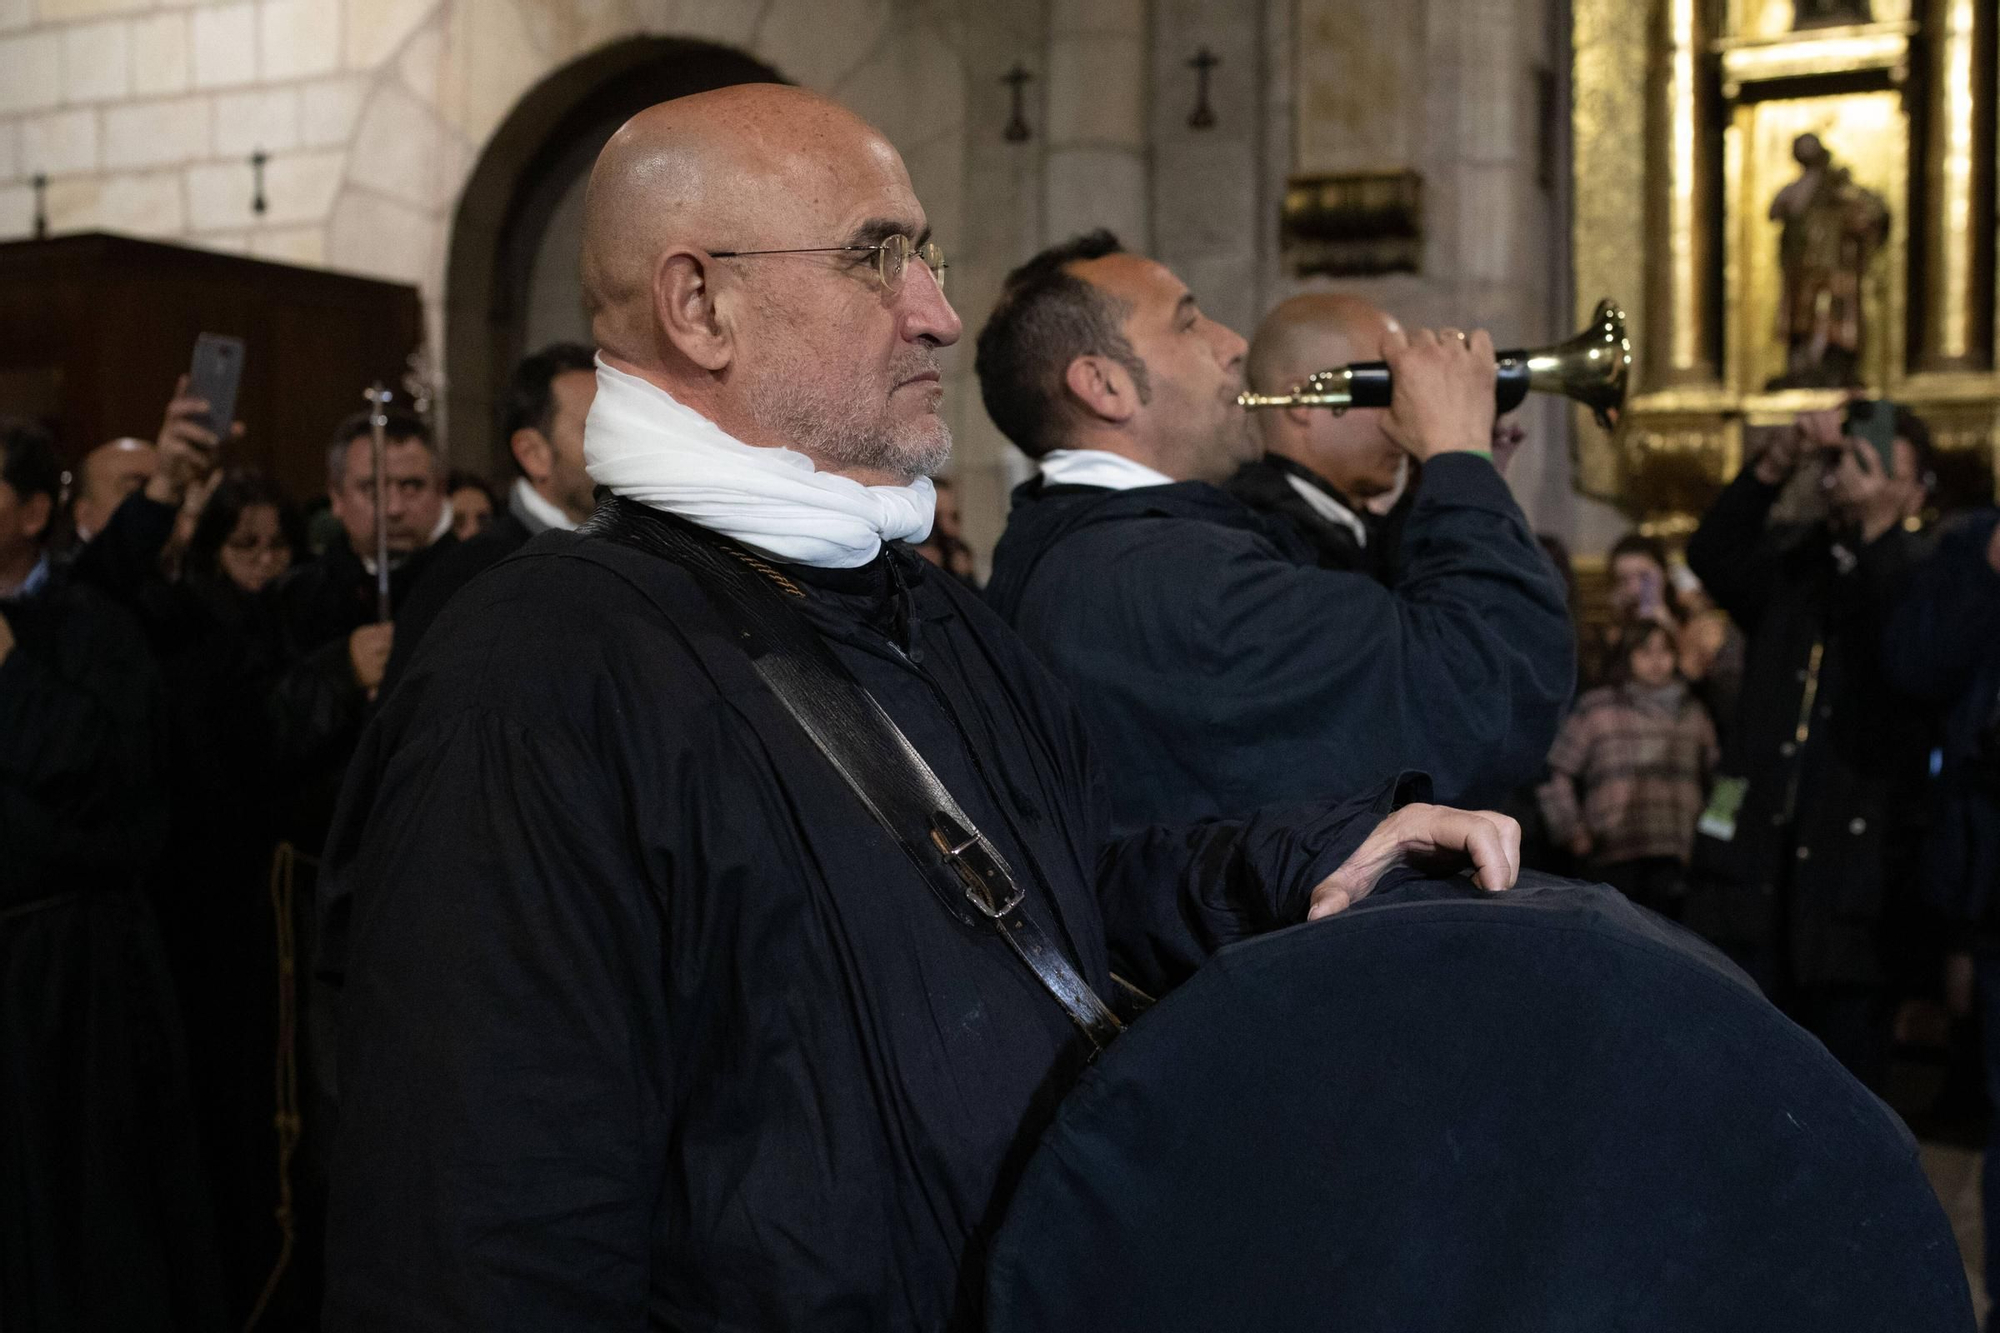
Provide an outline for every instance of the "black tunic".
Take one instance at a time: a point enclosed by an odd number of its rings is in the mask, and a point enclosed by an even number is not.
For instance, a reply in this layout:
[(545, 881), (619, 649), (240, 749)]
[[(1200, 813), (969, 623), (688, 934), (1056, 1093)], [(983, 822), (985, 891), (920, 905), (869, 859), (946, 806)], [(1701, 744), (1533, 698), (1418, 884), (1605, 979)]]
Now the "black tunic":
[[(1022, 1156), (1076, 1067), (1079, 1041), (1065, 1016), (998, 939), (952, 918), (760, 682), (691, 579), (676, 566), (594, 536), (547, 532), (454, 598), (362, 743), (328, 850), (333, 912), (352, 906), (329, 1254), (328, 1326), (335, 1329), (932, 1329), (975, 1322), (982, 1250)], [(857, 572), (788, 571), (813, 589), (808, 615), (1012, 863), (1089, 981), (1106, 992), (1111, 952), (1141, 986), (1168, 987), (1221, 942), (1301, 917), (1311, 887), (1353, 849), (1387, 801), (1109, 839), (1081, 724), (1068, 698), (976, 597), (899, 547)]]
[(1111, 783), (1115, 825), (1120, 828), (1238, 813), (1276, 801), (1345, 797), (1408, 768), (1430, 772), (1441, 801), (1484, 806), (1538, 776), (1573, 687), (1575, 656), (1563, 585), (1491, 462), (1455, 453), (1431, 461), (1403, 532), (1404, 570), (1393, 590), (1366, 575), (1317, 568), (1311, 547), (1278, 516), (1256, 513), (1214, 486), (1193, 482), (1121, 491), (1030, 483), (1021, 488), (995, 556), (990, 601), (1079, 698)]

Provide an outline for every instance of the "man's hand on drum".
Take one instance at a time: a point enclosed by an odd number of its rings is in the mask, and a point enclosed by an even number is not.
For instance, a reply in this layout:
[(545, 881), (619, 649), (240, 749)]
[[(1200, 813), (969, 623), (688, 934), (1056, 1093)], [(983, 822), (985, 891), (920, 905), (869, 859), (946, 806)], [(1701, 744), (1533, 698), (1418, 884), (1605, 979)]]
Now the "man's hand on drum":
[(1390, 814), (1342, 865), (1313, 889), (1307, 919), (1314, 920), (1343, 911), (1368, 894), (1389, 871), (1404, 864), (1435, 874), (1452, 874), (1471, 865), (1473, 882), (1483, 889), (1497, 891), (1513, 887), (1520, 873), (1521, 828), (1513, 818), (1491, 811), (1469, 811), (1415, 802)]

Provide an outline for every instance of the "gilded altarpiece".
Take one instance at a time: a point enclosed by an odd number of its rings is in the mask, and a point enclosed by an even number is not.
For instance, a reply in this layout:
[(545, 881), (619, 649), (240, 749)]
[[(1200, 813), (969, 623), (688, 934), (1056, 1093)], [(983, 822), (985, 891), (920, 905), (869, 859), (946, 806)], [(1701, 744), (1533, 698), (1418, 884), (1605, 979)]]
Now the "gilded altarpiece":
[[(1996, 260), (1995, 6), (1991, 0), (1573, 0), (1574, 260), (1579, 323), (1601, 295), (1625, 302), (1636, 348), (1632, 397), (1615, 433), (1607, 435), (1582, 416), (1575, 427), (1578, 485), (1665, 536), (1683, 534), (1739, 463), (1745, 430), (1841, 400), (1845, 385), (1910, 404), (1930, 421), (1941, 452), (1941, 499), (1955, 505), (1993, 497), (2000, 446), (2000, 379), (1995, 363)], [(1809, 235), (1829, 242), (1833, 261), (1802, 259)]]

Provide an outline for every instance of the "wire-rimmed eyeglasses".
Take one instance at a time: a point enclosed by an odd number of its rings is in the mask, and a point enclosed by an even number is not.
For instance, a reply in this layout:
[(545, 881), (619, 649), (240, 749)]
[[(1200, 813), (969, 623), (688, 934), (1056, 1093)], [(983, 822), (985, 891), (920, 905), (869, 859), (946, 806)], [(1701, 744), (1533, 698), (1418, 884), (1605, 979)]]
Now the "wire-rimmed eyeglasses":
[(907, 274), (909, 263), (914, 258), (924, 263), (931, 271), (942, 292), (947, 264), (941, 247), (933, 241), (925, 241), (920, 245), (899, 232), (879, 244), (748, 251), (710, 251), (712, 258), (729, 258), (824, 253), (873, 253), (873, 266), (886, 292), (893, 294), (899, 290)]

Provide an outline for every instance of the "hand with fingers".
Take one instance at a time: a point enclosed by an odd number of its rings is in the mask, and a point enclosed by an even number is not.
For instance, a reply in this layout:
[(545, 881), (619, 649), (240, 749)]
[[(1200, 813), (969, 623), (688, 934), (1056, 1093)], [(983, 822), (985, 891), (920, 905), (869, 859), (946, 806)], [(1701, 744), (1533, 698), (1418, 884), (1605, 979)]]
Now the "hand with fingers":
[[(179, 507), (191, 489), (209, 477), (219, 464), (222, 441), (210, 428), (207, 419), (209, 405), (205, 400), (188, 395), (189, 376), (183, 374), (177, 382), (174, 396), (167, 406), (156, 442), (158, 465), (145, 490), (150, 500)], [(241, 422), (232, 424), (228, 437), (233, 440), (242, 438)]]
[(1392, 403), (1383, 427), (1395, 443), (1421, 462), (1444, 453), (1492, 450), (1494, 444), (1496, 359), (1491, 338), (1481, 329), (1468, 337), (1451, 330), (1442, 332), (1421, 329), (1406, 337), (1400, 329), (1393, 329), (1384, 337), (1383, 352), (1393, 377)]
[(1434, 874), (1450, 874), (1470, 866), (1476, 885), (1492, 892), (1513, 887), (1521, 870), (1521, 827), (1513, 818), (1491, 811), (1471, 811), (1414, 802), (1390, 814), (1344, 863), (1313, 889), (1306, 919), (1315, 920), (1343, 911), (1368, 894), (1391, 869), (1408, 865)]

